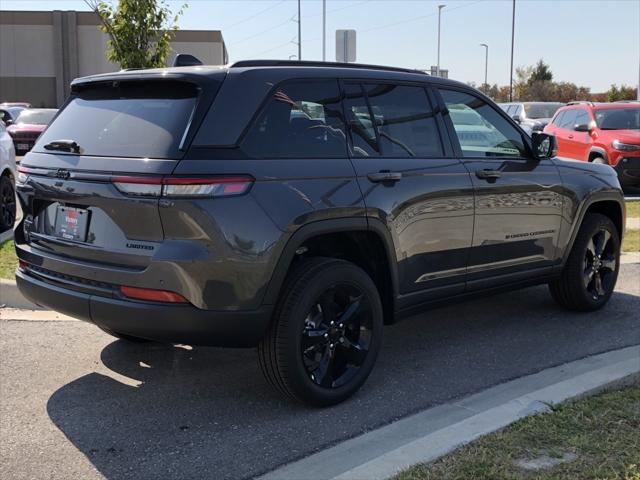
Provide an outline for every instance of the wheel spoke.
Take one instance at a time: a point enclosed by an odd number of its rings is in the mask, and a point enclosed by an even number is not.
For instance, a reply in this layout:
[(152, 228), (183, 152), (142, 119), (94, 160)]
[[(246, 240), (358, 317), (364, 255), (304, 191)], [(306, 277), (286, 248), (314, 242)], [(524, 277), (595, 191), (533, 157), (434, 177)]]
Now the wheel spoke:
[(328, 326), (330, 322), (335, 320), (336, 312), (335, 293), (335, 289), (330, 289), (323, 294), (320, 299), (319, 303), (323, 317), (324, 323)]
[(591, 267), (588, 267), (584, 270), (583, 275), (583, 281), (585, 288), (589, 288), (588, 287), (592, 280), (595, 272), (594, 271)]
[(596, 250), (592, 237), (587, 244), (587, 252), (591, 254), (591, 258), (594, 258), (597, 254), (596, 255)]
[(363, 299), (362, 294), (360, 296), (354, 299), (347, 307), (343, 312), (338, 319), (339, 322), (345, 324), (349, 324), (352, 319), (357, 316), (361, 308)]
[(332, 369), (334, 357), (334, 351), (327, 345), (317, 368), (312, 373), (312, 377), (313, 381), (323, 387), (330, 388), (333, 383), (333, 373)]
[(597, 235), (595, 246), (595, 252), (597, 256), (601, 256), (603, 253), (610, 238), (611, 238), (611, 234), (606, 230), (601, 230)]
[(360, 366), (364, 363), (368, 350), (358, 343), (351, 340), (345, 337), (345, 342), (342, 344), (342, 348), (345, 349), (345, 356), (348, 363), (358, 366)]
[(594, 281), (595, 292), (596, 292), (598, 296), (602, 296), (605, 295), (605, 291), (602, 283), (602, 279), (600, 275), (596, 273)]
[(615, 271), (617, 263), (615, 258), (613, 257), (604, 257), (601, 262), (602, 268), (607, 269), (613, 271)]

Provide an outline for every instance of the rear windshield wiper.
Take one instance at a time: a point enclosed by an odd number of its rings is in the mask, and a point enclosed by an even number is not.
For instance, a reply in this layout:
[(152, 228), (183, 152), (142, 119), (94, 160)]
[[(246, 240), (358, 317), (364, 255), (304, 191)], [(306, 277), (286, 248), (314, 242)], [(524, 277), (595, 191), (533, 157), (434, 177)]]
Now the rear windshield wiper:
[(52, 141), (43, 147), (47, 150), (65, 151), (75, 153), (80, 153), (80, 145), (76, 141), (64, 139)]

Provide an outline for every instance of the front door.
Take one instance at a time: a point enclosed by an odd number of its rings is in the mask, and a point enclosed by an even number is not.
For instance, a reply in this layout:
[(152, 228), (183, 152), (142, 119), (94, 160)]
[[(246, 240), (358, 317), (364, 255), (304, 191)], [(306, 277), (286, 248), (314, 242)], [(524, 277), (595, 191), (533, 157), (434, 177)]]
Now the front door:
[(350, 129), (350, 151), (370, 222), (381, 222), (389, 232), (393, 240), (398, 267), (400, 297), (398, 307), (449, 294), (463, 291), (468, 257), (473, 231), (473, 187), (469, 174), (460, 160), (454, 156), (441, 117), (432, 106), (433, 98), (424, 85), (381, 83), (345, 82), (345, 111)]
[(562, 211), (562, 184), (557, 168), (550, 159), (538, 160), (534, 158), (520, 131), (510, 123), (502, 112), (469, 91), (441, 88), (440, 93), (447, 110), (444, 117), (464, 164), (470, 173), (475, 188), (475, 218), (473, 240), (468, 267), (468, 290), (492, 285), (486, 279), (491, 276), (496, 282), (514, 280), (521, 274), (544, 273), (554, 263), (558, 255), (557, 245)]

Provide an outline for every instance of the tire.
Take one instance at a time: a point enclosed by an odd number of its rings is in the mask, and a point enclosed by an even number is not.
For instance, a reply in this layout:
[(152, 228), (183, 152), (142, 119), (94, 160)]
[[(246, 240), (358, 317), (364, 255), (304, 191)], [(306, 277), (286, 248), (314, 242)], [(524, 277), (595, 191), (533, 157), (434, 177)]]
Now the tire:
[(383, 325), (383, 312), (377, 288), (366, 272), (354, 264), (342, 260), (322, 258), (305, 259), (289, 275), (280, 296), (271, 326), (258, 348), (260, 366), (268, 382), (285, 396), (313, 406), (329, 406), (343, 401), (355, 393), (363, 384), (371, 372), (381, 345)]
[(102, 331), (116, 338), (133, 343), (145, 343), (152, 341), (142, 338), (119, 333), (111, 330), (107, 328), (99, 326)]
[(602, 308), (609, 300), (613, 292), (619, 271), (620, 261), (620, 240), (618, 232), (612, 221), (602, 214), (590, 213), (585, 216), (567, 261), (561, 273), (560, 278), (549, 283), (550, 290), (554, 300), (565, 308), (576, 311), (593, 311)]
[(599, 164), (603, 164), (608, 165), (608, 163), (604, 158), (600, 156), (596, 156), (590, 161), (593, 163)]
[(9, 176), (3, 175), (0, 179), (0, 232), (13, 228), (16, 215), (16, 200), (14, 186)]

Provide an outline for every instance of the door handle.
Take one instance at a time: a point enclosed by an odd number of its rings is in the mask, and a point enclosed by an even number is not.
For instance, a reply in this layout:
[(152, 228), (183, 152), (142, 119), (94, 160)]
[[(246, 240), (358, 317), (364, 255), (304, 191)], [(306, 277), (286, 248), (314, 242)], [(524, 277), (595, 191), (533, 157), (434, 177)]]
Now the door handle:
[(573, 139), (575, 137), (571, 134), (569, 134), (568, 137), (569, 139)]
[(495, 170), (490, 170), (484, 169), (486, 170), (479, 170), (475, 172), (476, 177), (492, 182), (501, 177), (501, 173), (499, 171)]
[(396, 182), (402, 179), (402, 172), (380, 171), (381, 172), (367, 174), (367, 178), (372, 182), (376, 183), (385, 182)]

